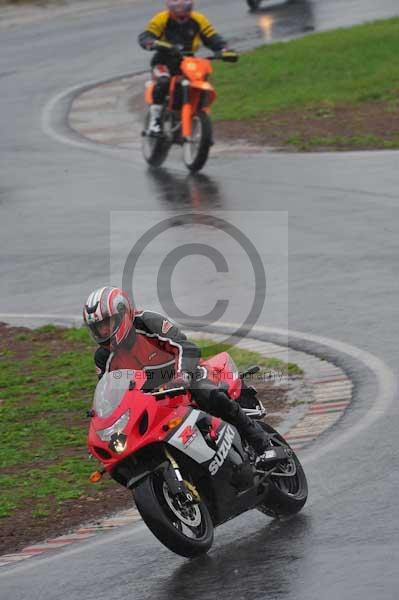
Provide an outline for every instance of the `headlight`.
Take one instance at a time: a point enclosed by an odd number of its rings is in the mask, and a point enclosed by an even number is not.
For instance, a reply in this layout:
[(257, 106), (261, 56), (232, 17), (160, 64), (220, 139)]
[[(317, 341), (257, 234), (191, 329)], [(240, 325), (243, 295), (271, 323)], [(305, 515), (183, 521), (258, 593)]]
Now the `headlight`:
[(130, 416), (130, 410), (128, 410), (111, 426), (105, 429), (96, 431), (97, 435), (99, 436), (102, 441), (110, 441), (112, 436), (112, 435), (121, 433), (126, 426), (129, 420)]

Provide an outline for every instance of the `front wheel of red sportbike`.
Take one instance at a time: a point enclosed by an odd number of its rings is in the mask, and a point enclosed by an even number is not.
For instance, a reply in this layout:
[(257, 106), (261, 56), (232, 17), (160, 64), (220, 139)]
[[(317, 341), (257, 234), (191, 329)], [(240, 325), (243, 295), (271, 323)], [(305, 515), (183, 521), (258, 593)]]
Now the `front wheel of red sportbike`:
[(212, 520), (206, 505), (202, 501), (186, 504), (182, 504), (179, 499), (173, 496), (161, 471), (153, 472), (134, 489), (134, 497), (138, 511), (148, 527), (161, 543), (175, 553), (185, 557), (194, 557), (205, 553), (212, 547), (214, 531)]
[(200, 111), (193, 116), (192, 129), (192, 134), (190, 139), (184, 141), (183, 148), (183, 156), (186, 167), (192, 172), (196, 172), (202, 169), (208, 158), (210, 148), (212, 145), (212, 124), (208, 114), (203, 111)]

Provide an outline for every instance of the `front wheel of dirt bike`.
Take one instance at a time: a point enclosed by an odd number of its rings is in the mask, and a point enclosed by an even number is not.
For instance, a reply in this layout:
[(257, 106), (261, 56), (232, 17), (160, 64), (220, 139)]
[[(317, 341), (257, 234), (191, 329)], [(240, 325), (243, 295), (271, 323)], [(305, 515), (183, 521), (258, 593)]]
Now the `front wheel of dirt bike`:
[(146, 525), (160, 542), (175, 553), (185, 557), (194, 557), (207, 552), (212, 545), (214, 529), (210, 514), (205, 504), (201, 501), (197, 503), (183, 504), (175, 497), (171, 493), (161, 471), (153, 472), (134, 489), (134, 496), (137, 508)]
[(186, 140), (183, 145), (183, 152), (184, 162), (187, 168), (192, 172), (197, 172), (203, 167), (207, 160), (212, 142), (212, 124), (208, 114), (203, 111), (201, 111), (193, 116), (192, 131), (192, 135), (190, 140)]
[(251, 11), (256, 11), (260, 4), (260, 0), (247, 0), (247, 3)]
[[(275, 472), (269, 477), (270, 489), (266, 502), (256, 508), (262, 512), (270, 516), (277, 517), (282, 517), (292, 515), (298, 512), (302, 509), (306, 502), (308, 494), (308, 488), (306, 476), (299, 460), (292, 448), (292, 455), (288, 461), (277, 468)], [(259, 423), (270, 436), (272, 445), (290, 447), (281, 434), (280, 434), (272, 427), (266, 423), (259, 421)]]
[(145, 159), (148, 164), (153, 167), (160, 167), (166, 159), (170, 148), (170, 143), (164, 135), (157, 137), (153, 137), (145, 133), (148, 131), (150, 116), (149, 111), (145, 119), (143, 136), (142, 139), (142, 152)]

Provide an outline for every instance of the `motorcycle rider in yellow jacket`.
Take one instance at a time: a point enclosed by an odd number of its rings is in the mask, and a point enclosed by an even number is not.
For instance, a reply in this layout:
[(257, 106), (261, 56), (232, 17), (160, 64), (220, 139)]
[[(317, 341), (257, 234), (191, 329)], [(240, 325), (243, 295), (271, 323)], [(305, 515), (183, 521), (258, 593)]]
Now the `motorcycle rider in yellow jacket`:
[[(207, 18), (202, 14), (193, 10), (193, 0), (167, 0), (167, 10), (157, 13), (149, 22), (145, 31), (140, 34), (138, 40), (140, 45), (147, 50), (154, 50), (154, 43), (158, 40), (182, 47), (182, 51), (195, 53), (202, 44), (217, 52), (225, 50), (227, 45), (226, 41), (220, 36)], [(171, 53), (158, 48), (151, 62), (152, 72), (155, 83), (153, 94), (153, 103), (150, 109), (150, 120), (148, 130), (149, 135), (157, 136), (161, 135), (161, 123), (160, 118), (162, 107), (169, 90), (170, 77), (179, 73), (180, 57)]]

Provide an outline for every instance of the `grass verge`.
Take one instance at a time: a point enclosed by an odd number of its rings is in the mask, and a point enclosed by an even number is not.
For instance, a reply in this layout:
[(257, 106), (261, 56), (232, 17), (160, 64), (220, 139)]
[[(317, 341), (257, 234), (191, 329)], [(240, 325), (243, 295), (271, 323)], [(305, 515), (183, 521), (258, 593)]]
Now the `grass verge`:
[[(85, 414), (90, 406), (96, 380), (93, 361), (94, 346), (85, 329), (64, 329), (48, 326), (33, 331), (25, 329), (11, 328), (1, 325), (0, 332), (0, 521), (9, 518), (19, 511), (36, 519), (46, 519), (50, 513), (54, 516), (63, 504), (72, 500), (80, 500), (96, 496), (99, 489), (88, 482), (88, 476), (95, 467), (86, 455), (86, 440), (88, 421)], [(296, 365), (275, 359), (266, 359), (255, 353), (240, 349), (230, 347), (231, 354), (241, 369), (258, 362), (266, 371), (273, 371), (280, 375), (297, 375), (302, 373)], [(230, 348), (223, 344), (215, 344), (209, 340), (200, 340), (204, 357)], [(101, 487), (102, 491), (114, 483), (106, 479)]]
[(258, 142), (263, 130), (264, 138), (281, 130), (280, 143), (311, 149), (322, 147), (362, 148), (367, 147), (399, 147), (399, 17), (350, 28), (315, 34), (296, 40), (264, 46), (242, 56), (237, 65), (218, 64), (215, 68), (215, 83), (222, 101), (216, 104), (214, 114), (216, 119), (230, 123), (244, 120), (258, 131)]

